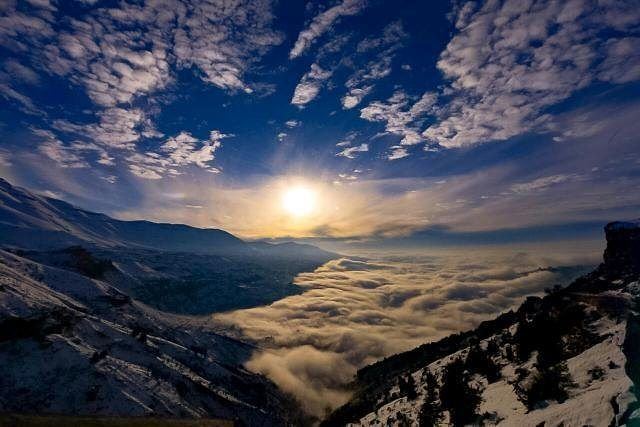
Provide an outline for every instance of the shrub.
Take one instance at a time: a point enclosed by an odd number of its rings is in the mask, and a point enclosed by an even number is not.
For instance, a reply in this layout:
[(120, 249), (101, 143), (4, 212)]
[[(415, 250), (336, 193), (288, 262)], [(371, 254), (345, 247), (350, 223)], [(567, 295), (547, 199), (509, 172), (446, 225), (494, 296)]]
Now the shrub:
[(598, 381), (603, 379), (605, 375), (605, 372), (603, 368), (599, 366), (597, 366), (587, 371), (590, 377), (591, 381)]

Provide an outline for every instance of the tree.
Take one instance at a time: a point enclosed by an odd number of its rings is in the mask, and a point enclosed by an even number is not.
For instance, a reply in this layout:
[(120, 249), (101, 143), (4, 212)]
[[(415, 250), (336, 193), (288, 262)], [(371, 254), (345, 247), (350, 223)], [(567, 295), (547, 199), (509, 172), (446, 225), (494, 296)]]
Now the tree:
[(495, 338), (493, 338), (487, 341), (487, 353), (491, 356), (498, 354), (499, 354), (499, 348)]
[(439, 395), (441, 403), (443, 408), (449, 411), (451, 422), (454, 426), (464, 426), (473, 423), (477, 417), (476, 411), (481, 401), (480, 392), (479, 390), (469, 385), (469, 375), (465, 368), (465, 363), (460, 359), (456, 359), (449, 364), (445, 369)]
[(467, 356), (465, 363), (466, 367), (470, 372), (477, 373), (486, 377), (488, 382), (492, 383), (501, 378), (501, 374), (500, 369), (487, 352), (482, 349), (479, 343), (471, 347)]
[(400, 377), (398, 384), (401, 396), (406, 396), (408, 400), (414, 400), (417, 398), (416, 385), (412, 375), (410, 373), (407, 378)]
[(506, 344), (505, 347), (505, 353), (504, 355), (507, 360), (511, 362), (515, 362), (516, 360), (515, 354), (514, 354), (512, 346), (510, 344)]
[(546, 400), (555, 400), (560, 403), (564, 402), (568, 397), (567, 389), (574, 384), (571, 377), (565, 362), (561, 362), (552, 366), (537, 364), (536, 366), (537, 370), (527, 382), (524, 375), (520, 375), (519, 380), (514, 386), (514, 390), (519, 399), (524, 403), (528, 410), (532, 410), (536, 408), (538, 404)]
[(425, 384), (427, 397), (432, 400), (437, 400), (438, 388), (438, 381), (435, 375), (428, 369), (423, 372), (423, 381)]
[(437, 379), (431, 371), (426, 370), (423, 375), (423, 380), (425, 383), (425, 389), (426, 393), (425, 400), (421, 407), (418, 417), (418, 423), (420, 427), (432, 427), (437, 426), (442, 419), (442, 410), (438, 402), (438, 384)]

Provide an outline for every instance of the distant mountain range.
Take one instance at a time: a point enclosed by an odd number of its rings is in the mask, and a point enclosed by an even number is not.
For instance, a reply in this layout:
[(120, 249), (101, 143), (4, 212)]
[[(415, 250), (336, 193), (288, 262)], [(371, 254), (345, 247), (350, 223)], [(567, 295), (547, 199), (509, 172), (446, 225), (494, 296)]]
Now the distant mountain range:
[(0, 247), (42, 264), (81, 273), (91, 264), (95, 270), (93, 278), (107, 281), (133, 297), (154, 307), (169, 312), (189, 314), (203, 314), (267, 304), (287, 296), (300, 293), (301, 289), (290, 282), (298, 273), (312, 270), (338, 255), (307, 244), (291, 242), (275, 244), (264, 242), (246, 242), (223, 230), (197, 228), (179, 224), (167, 224), (144, 221), (120, 221), (103, 214), (82, 210), (60, 200), (44, 197), (14, 186), (0, 178)]
[(223, 230), (210, 228), (203, 229), (180, 224), (157, 223), (148, 221), (124, 221), (115, 219), (103, 214), (82, 210), (64, 201), (38, 195), (29, 191), (12, 185), (0, 177), (0, 245), (36, 250), (53, 250), (75, 245), (87, 245), (107, 249), (112, 248), (145, 249), (158, 251), (232, 255), (260, 255), (271, 254), (290, 257), (319, 257), (335, 255), (310, 245), (292, 242), (277, 244), (262, 242), (253, 243), (247, 242)]
[(220, 253), (245, 250), (248, 245), (240, 239), (222, 230), (214, 229), (201, 229), (179, 224), (164, 224), (145, 221), (120, 221), (105, 215), (79, 209), (63, 201), (38, 195), (12, 185), (0, 178), (0, 227), (1, 243), (5, 245), (14, 245), (31, 249), (51, 249), (80, 244), (89, 244), (106, 248), (122, 247), (151, 249), (178, 252)]

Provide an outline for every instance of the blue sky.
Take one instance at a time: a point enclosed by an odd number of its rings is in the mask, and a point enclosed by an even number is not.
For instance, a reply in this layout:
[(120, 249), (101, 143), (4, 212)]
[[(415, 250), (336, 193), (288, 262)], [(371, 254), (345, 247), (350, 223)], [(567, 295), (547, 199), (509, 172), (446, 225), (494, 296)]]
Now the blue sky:
[[(640, 132), (640, 9), (635, 1), (494, 1), (480, 2), (341, 0), (330, 2), (219, 0), (203, 1), (171, 0), (142, 2), (79, 0), (73, 1), (33, 0), (1, 3), (0, 10), (0, 174), (14, 183), (122, 218), (142, 218), (224, 228), (245, 237), (312, 237), (341, 240), (378, 238), (407, 242), (488, 242), (582, 236), (595, 237), (600, 224), (612, 219), (637, 217), (640, 210)], [(311, 216), (290, 218), (280, 205), (281, 194), (301, 185), (312, 190), (317, 200)]]

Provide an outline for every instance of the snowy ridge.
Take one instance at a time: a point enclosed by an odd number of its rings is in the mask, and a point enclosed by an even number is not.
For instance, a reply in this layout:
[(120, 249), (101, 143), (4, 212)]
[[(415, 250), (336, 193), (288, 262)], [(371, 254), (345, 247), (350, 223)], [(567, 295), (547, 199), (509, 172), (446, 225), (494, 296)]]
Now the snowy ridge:
[(613, 223), (606, 226), (607, 246), (603, 263), (594, 271), (576, 280), (565, 288), (551, 288), (544, 298), (529, 297), (518, 310), (505, 313), (492, 321), (483, 323), (475, 330), (455, 335), (388, 358), (360, 370), (356, 378), (352, 400), (332, 413), (322, 424), (329, 426), (455, 426), (478, 425), (521, 426), (640, 426), (640, 397), (637, 393), (640, 381), (640, 256), (639, 226), (635, 223)]
[[(512, 384), (516, 379), (515, 369), (523, 367), (531, 367), (531, 361), (516, 366), (503, 359), (495, 360), (504, 365), (501, 371), (503, 378), (499, 381), (489, 384), (485, 378), (479, 377), (475, 378), (476, 385), (483, 388), (482, 399), (479, 409), (479, 414), (489, 414), (490, 418), (482, 422), (483, 425), (518, 426), (558, 425), (573, 426), (597, 426), (618, 425), (623, 413), (637, 400), (632, 391), (633, 383), (625, 372), (624, 367), (627, 361), (622, 349), (626, 330), (626, 322), (617, 323), (608, 317), (595, 325), (602, 336), (608, 336), (605, 340), (591, 347), (580, 354), (567, 360), (568, 369), (577, 386), (570, 390), (569, 399), (562, 403), (552, 401), (545, 403), (545, 407), (529, 411), (516, 395)], [(375, 411), (364, 416), (356, 423), (349, 423), (348, 426), (377, 426), (402, 425), (399, 419), (407, 421), (412, 425), (419, 425), (419, 412), (427, 397), (425, 392), (426, 386), (423, 380), (425, 371), (431, 372), (441, 379), (443, 368), (456, 358), (463, 357), (469, 350), (469, 347), (428, 365), (423, 369), (412, 373), (419, 396), (413, 400), (403, 397), (384, 404)], [(595, 380), (591, 378), (590, 371), (599, 367), (605, 371), (602, 377)], [(447, 426), (449, 420), (446, 413), (440, 423)], [(396, 387), (392, 392), (400, 391)]]
[(88, 243), (103, 247), (132, 247), (209, 253), (237, 251), (245, 251), (249, 248), (242, 240), (222, 230), (214, 229), (201, 229), (179, 224), (165, 224), (146, 221), (120, 221), (101, 214), (82, 210), (60, 200), (44, 197), (14, 186), (0, 178), (0, 231), (2, 238), (0, 243), (28, 249), (46, 250)]

